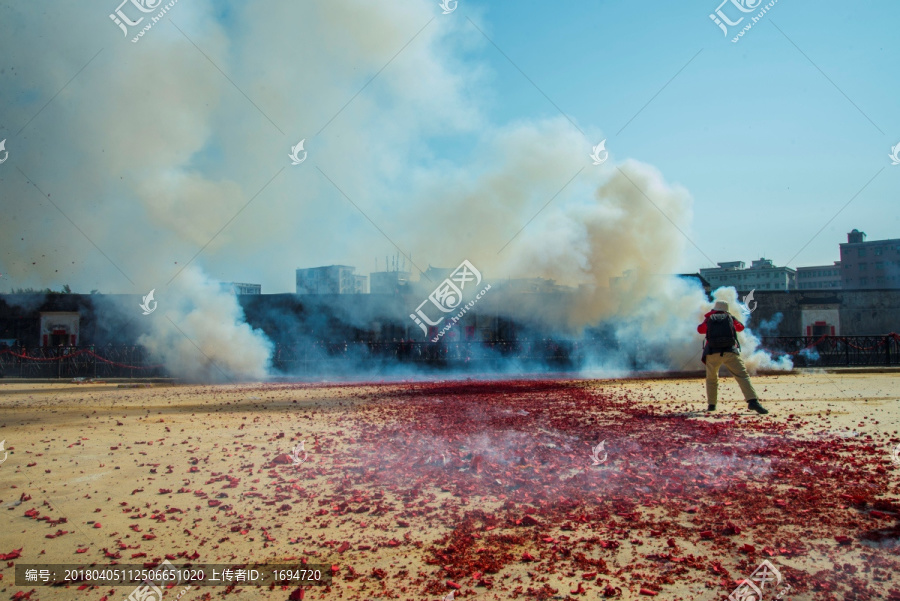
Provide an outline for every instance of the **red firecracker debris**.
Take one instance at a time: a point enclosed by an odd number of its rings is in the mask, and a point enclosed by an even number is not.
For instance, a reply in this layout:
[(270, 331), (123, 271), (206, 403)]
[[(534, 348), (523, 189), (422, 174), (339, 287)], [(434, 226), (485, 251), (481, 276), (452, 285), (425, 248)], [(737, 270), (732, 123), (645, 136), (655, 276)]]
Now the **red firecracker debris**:
[(527, 526), (539, 526), (541, 523), (530, 515), (526, 515), (521, 521), (522, 525)]
[(833, 538), (841, 545), (849, 545), (852, 543), (852, 539), (850, 537), (842, 535), (838, 535)]
[[(227, 557), (232, 544), (272, 546), (279, 520), (312, 503), (305, 525), (323, 535), (287, 539), (305, 558), (349, 553), (359, 568), (342, 563), (340, 580), (369, 582), (350, 596), (432, 599), (470, 587), (503, 597), (542, 600), (558, 595), (548, 584), (564, 579), (573, 596), (622, 597), (625, 586), (643, 596), (659, 596), (666, 583), (707, 590), (709, 598), (725, 598), (763, 558), (790, 572), (791, 594), (818, 599), (888, 598), (894, 572), (900, 572), (900, 561), (888, 554), (868, 555), (864, 566), (849, 546), (858, 540), (889, 541), (900, 537), (895, 472), (877, 448), (895, 448), (897, 435), (836, 436), (826, 416), (799, 412), (790, 420), (713, 419), (682, 411), (676, 385), (665, 402), (646, 403), (642, 385), (594, 386), (590, 381), (513, 380), (392, 383), (390, 387), (336, 386), (335, 395), (390, 401), (330, 417), (337, 425), (311, 443), (321, 461), (294, 470), (290, 455), (268, 456), (260, 464), (258, 448), (247, 439), (223, 452), (221, 468), (189, 441), (190, 472), (178, 491), (219, 510), (204, 514), (202, 504), (182, 509), (154, 506), (153, 487), (168, 495), (167, 481), (144, 480), (122, 511), (148, 531), (147, 520), (196, 522), (172, 527)], [(372, 568), (383, 549), (402, 547), (401, 555), (422, 555), (429, 575), (400, 559), (391, 569)], [(60, 525), (54, 508), (42, 507), (50, 518), (33, 509), (24, 514), (47, 534)], [(103, 550), (112, 559), (122, 552), (138, 559), (144, 555), (132, 535)], [(611, 459), (602, 469), (590, 468), (590, 451), (603, 439)], [(830, 556), (837, 567), (799, 561), (787, 567), (781, 559)], [(200, 514), (224, 530), (204, 539)], [(299, 432), (281, 433), (282, 449), (308, 436)], [(181, 551), (165, 555), (171, 561), (194, 561), (200, 554)], [(146, 544), (149, 563), (158, 564), (160, 551)], [(529, 572), (530, 581), (509, 581), (520, 570)], [(295, 601), (305, 589), (282, 588)], [(816, 435), (798, 429), (812, 423)], [(270, 426), (265, 439), (279, 439)], [(456, 352), (438, 345), (434, 352)]]
[(304, 589), (298, 588), (293, 591), (288, 597), (288, 601), (302, 601), (304, 598)]
[(607, 598), (616, 597), (621, 596), (622, 592), (620, 587), (614, 587), (608, 584), (603, 588), (603, 596)]

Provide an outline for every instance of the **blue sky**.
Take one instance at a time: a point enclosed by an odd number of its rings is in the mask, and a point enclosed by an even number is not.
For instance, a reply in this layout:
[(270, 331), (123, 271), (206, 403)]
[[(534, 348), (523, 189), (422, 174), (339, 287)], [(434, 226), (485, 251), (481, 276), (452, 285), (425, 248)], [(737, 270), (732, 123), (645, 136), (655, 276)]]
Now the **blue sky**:
[(896, 24), (900, 22), (900, 3), (884, 1), (859, 4), (781, 0), (735, 44), (708, 17), (718, 4), (704, 1), (653, 3), (615, 2), (485, 2), (461, 1), (457, 13), (476, 12), (488, 27), (484, 31), (535, 85), (531, 84), (491, 45), (478, 49), (477, 60), (490, 63), (495, 79), (493, 116), (498, 120), (550, 115), (558, 112), (536, 86), (589, 135), (608, 137), (607, 146), (615, 159), (633, 158), (656, 165), (668, 180), (683, 184), (695, 198), (692, 239), (702, 251), (691, 250), (685, 259), (697, 267), (709, 266), (709, 261), (750, 260), (764, 255), (783, 265), (829, 264), (839, 258), (837, 245), (853, 227), (867, 232), (869, 239), (900, 238), (900, 166), (892, 167), (888, 154), (900, 140), (900, 78), (897, 71)]

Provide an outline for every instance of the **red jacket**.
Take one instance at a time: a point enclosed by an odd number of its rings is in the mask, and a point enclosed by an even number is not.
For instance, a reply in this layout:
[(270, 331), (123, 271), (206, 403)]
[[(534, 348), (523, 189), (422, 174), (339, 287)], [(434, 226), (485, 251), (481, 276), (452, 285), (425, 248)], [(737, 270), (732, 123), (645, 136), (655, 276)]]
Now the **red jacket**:
[[(723, 312), (713, 310), (704, 315), (704, 322), (697, 326), (697, 332), (701, 334), (707, 334), (707, 326), (706, 319), (714, 313), (725, 313)], [(744, 330), (744, 325), (732, 316), (732, 318), (735, 328), (736, 332), (740, 332)]]

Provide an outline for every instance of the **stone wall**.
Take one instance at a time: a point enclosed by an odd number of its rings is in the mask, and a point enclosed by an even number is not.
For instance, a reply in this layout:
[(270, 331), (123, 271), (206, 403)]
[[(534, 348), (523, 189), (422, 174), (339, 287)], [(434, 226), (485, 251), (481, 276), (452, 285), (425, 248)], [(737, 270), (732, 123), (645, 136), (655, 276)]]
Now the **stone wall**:
[[(787, 291), (756, 291), (753, 296), (758, 304), (749, 321), (749, 325), (760, 334), (767, 336), (807, 336), (806, 325), (820, 320), (837, 326), (836, 335), (881, 335), (893, 332), (900, 332), (900, 290)], [(834, 314), (836, 309), (838, 320), (831, 320), (828, 316)], [(741, 292), (740, 297), (749, 292)]]

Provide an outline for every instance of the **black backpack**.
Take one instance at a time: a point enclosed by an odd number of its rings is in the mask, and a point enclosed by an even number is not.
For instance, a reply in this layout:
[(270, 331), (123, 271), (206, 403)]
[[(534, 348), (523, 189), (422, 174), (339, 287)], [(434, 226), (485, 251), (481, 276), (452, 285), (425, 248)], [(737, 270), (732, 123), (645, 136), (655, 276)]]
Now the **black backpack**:
[(716, 353), (732, 352), (735, 347), (738, 343), (735, 329), (732, 317), (729, 313), (723, 312), (718, 312), (710, 315), (707, 319), (707, 332), (706, 336), (708, 343), (707, 351), (709, 354)]

